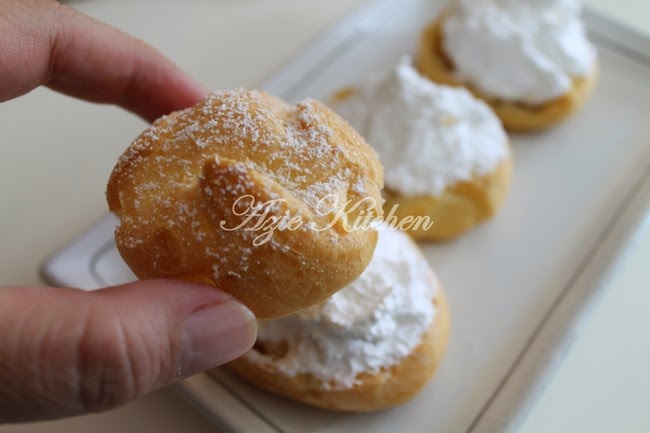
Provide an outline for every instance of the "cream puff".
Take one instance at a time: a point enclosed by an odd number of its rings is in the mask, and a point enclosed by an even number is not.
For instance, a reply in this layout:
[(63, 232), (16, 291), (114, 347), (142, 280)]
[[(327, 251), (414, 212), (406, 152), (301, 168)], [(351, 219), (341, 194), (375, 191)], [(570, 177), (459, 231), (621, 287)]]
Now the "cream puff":
[(323, 301), (358, 277), (371, 261), (377, 238), (375, 230), (357, 229), (349, 223), (359, 214), (381, 216), (382, 168), (376, 154), (350, 125), (322, 104), (308, 100), (293, 106), (262, 92), (238, 89), (213, 93), (194, 107), (162, 117), (138, 137), (120, 158), (109, 180), (107, 194), (110, 209), (120, 219), (115, 234), (118, 251), (139, 278), (173, 278), (215, 286), (230, 293), (248, 306), (260, 318), (282, 317)]
[(355, 85), (336, 94), (331, 103), (332, 108), (353, 125), (378, 152), (385, 169), (384, 218), (390, 225), (408, 231), (415, 239), (438, 241), (454, 238), (495, 214), (505, 200), (511, 179), (512, 159), (508, 138), (498, 118), (486, 104), (473, 96), (465, 89), (435, 84), (422, 76), (406, 60), (388, 72), (370, 76)]
[(423, 33), (419, 50), (418, 67), (423, 74), (438, 83), (467, 87), (477, 96), (489, 103), (508, 129), (525, 131), (545, 128), (561, 122), (579, 109), (591, 93), (597, 81), (597, 56), (595, 48), (588, 39), (581, 18), (581, 8), (578, 0), (455, 0), (444, 11)]
[(379, 230), (379, 242), (372, 261), (364, 273), (354, 282), (323, 303), (283, 319), (260, 321), (257, 344), (249, 353), (228, 365), (236, 374), (256, 386), (300, 402), (325, 409), (350, 412), (366, 412), (386, 409), (405, 402), (414, 397), (434, 374), (442, 359), (449, 332), (449, 311), (440, 284), (416, 245), (404, 233), (384, 227)]

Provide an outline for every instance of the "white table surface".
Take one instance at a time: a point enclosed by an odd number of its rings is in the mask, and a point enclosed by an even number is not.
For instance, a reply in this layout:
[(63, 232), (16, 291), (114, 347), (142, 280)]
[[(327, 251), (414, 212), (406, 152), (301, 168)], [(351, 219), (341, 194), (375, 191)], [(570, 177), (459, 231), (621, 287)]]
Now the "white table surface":
[[(117, 108), (80, 102), (43, 88), (21, 98), (0, 105), (0, 180), (0, 285), (39, 284), (37, 269), (46, 257), (105, 214), (104, 187), (111, 169), (119, 154), (145, 126), (144, 122)], [(210, 87), (254, 86), (282, 65), (299, 49), (344, 13), (365, 0), (138, 0), (81, 0), (70, 3), (87, 13), (140, 37), (161, 50)], [(650, 432), (649, 390), (650, 386), (650, 320), (646, 310), (650, 302), (650, 231), (637, 246), (625, 266), (591, 314), (588, 325), (521, 428), (521, 432)], [(195, 433), (214, 432), (216, 428), (199, 413), (169, 390), (163, 390), (112, 412), (47, 423), (0, 426), (0, 433), (116, 432)], [(650, 2), (643, 0), (586, 0), (587, 4), (650, 36)], [(213, 44), (209, 53), (192, 49), (209, 37)]]

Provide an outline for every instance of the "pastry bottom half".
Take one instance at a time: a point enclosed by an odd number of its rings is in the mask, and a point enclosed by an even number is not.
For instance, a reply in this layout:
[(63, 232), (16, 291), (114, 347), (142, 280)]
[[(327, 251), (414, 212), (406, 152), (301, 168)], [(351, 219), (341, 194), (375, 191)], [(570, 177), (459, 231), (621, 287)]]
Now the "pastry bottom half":
[[(462, 234), (476, 225), (493, 217), (505, 200), (511, 180), (513, 167), (512, 157), (508, 156), (491, 173), (481, 176), (475, 175), (471, 180), (461, 181), (449, 187), (438, 196), (416, 195), (405, 195), (388, 190), (384, 191), (385, 202), (384, 207), (384, 214), (389, 224), (390, 214), (394, 215), (398, 222), (404, 223), (401, 227), (415, 239), (421, 241), (441, 241), (450, 240)], [(431, 222), (429, 229), (423, 224), (407, 224), (406, 218), (428, 217)]]
[[(422, 341), (411, 353), (398, 364), (375, 373), (363, 373), (357, 377), (358, 383), (350, 388), (340, 389), (333, 386), (328, 386), (319, 379), (307, 373), (291, 377), (276, 370), (271, 363), (263, 365), (252, 361), (250, 357), (245, 356), (228, 364), (229, 369), (245, 380), (258, 387), (268, 391), (308, 405), (335, 411), (348, 412), (369, 412), (387, 409), (404, 403), (412, 398), (419, 392), (435, 373), (442, 359), (447, 343), (450, 325), (450, 314), (445, 295), (440, 287), (434, 301), (436, 312), (434, 319), (429, 329), (424, 335)], [(283, 347), (267, 347), (260, 341), (253, 350), (258, 350), (271, 357), (282, 357)]]
[(444, 13), (438, 19), (426, 28), (422, 34), (417, 63), (418, 70), (434, 82), (460, 87), (465, 87), (475, 95), (490, 105), (508, 130), (515, 131), (531, 131), (547, 128), (563, 121), (579, 110), (591, 94), (598, 80), (598, 69), (595, 65), (590, 74), (584, 77), (574, 77), (572, 87), (567, 93), (560, 97), (538, 105), (532, 105), (518, 102), (506, 101), (491, 97), (484, 94), (469, 83), (465, 83), (459, 80), (454, 73), (454, 67), (443, 49), (442, 32), (442, 24), (444, 20)]

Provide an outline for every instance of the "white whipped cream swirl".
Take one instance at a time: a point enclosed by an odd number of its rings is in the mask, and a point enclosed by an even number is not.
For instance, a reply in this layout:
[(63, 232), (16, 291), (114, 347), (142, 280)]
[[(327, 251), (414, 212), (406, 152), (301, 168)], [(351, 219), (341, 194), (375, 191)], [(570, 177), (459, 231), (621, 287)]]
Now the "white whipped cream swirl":
[(351, 123), (378, 153), (384, 166), (385, 184), (388, 189), (406, 195), (438, 196), (449, 187), (461, 181), (471, 180), (474, 175), (485, 175), (491, 173), (499, 163), (510, 155), (507, 136), (500, 121), (490, 107), (463, 88), (438, 85), (420, 75), (406, 58), (402, 63), (386, 73), (370, 76), (356, 85), (354, 93), (340, 101), (334, 101), (332, 108)]
[(433, 301), (437, 292), (437, 279), (419, 250), (406, 234), (381, 225), (379, 229), (379, 242), (373, 258), (367, 270), (354, 282), (323, 303), (283, 319), (259, 321), (258, 342), (287, 344), (287, 354), (280, 358), (265, 355), (254, 349), (246, 355), (253, 362), (271, 365), (280, 372), (289, 376), (310, 374), (322, 380), (324, 385), (333, 389), (347, 389), (357, 383), (357, 376), (362, 373), (373, 373), (397, 364), (411, 353), (421, 342), (424, 334), (429, 328), (434, 318), (435, 312)]
[(596, 60), (596, 50), (589, 41), (581, 17), (581, 6), (578, 0), (457, 0), (448, 8), (443, 25), (443, 49), (453, 64), (458, 77), (487, 95), (504, 100), (538, 105), (564, 95), (571, 89), (573, 78), (587, 76), (593, 68)]

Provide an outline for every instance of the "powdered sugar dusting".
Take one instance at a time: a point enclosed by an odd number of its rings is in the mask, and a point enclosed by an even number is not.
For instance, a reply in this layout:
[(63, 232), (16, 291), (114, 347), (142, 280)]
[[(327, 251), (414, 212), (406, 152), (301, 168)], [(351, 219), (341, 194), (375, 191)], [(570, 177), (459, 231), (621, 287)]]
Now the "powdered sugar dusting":
[[(214, 260), (205, 273), (213, 274), (216, 282), (221, 278), (239, 279), (251, 265), (260, 266), (259, 257), (255, 258), (251, 248), (257, 233), (238, 231), (238, 246), (220, 230), (218, 220), (228, 213), (235, 198), (252, 192), (265, 199), (288, 198), (299, 204), (293, 209), (305, 219), (305, 229), (320, 216), (316, 211), (323, 198), (334, 195), (338, 198), (332, 205), (350, 200), (361, 201), (369, 190), (376, 195), (381, 187), (381, 174), (368, 169), (368, 159), (377, 157), (361, 139), (340, 132), (349, 125), (317, 101), (306, 100), (293, 107), (261, 92), (238, 89), (212, 93), (198, 105), (160, 118), (131, 145), (120, 158), (113, 174), (119, 182), (119, 209), (114, 209), (121, 219), (121, 246), (129, 249), (140, 248), (144, 241), (161, 236), (174, 236), (164, 242), (179, 248), (195, 248)], [(287, 246), (274, 239), (267, 244), (281, 252), (290, 252)], [(345, 234), (332, 232), (327, 234), (334, 238)], [(278, 206), (269, 208), (274, 212), (282, 211)], [(234, 256), (240, 263), (228, 263)], [(318, 226), (328, 226), (321, 221)], [(179, 251), (180, 261), (184, 255)]]

